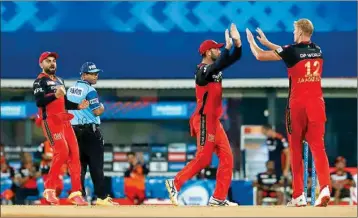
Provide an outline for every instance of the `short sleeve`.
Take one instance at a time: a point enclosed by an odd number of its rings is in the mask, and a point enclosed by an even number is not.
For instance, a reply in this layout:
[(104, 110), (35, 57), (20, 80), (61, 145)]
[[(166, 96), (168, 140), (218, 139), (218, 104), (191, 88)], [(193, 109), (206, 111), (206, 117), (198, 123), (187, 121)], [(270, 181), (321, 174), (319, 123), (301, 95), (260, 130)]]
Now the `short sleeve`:
[(100, 107), (100, 103), (98, 95), (96, 90), (91, 90), (87, 95), (86, 100), (90, 101), (89, 102), (89, 106), (91, 110), (94, 110)]
[(291, 67), (296, 63), (295, 56), (295, 50), (293, 46), (291, 45), (285, 45), (287, 46), (282, 46), (278, 48), (274, 51), (277, 55), (281, 57), (281, 58), (285, 63), (288, 66), (286, 67)]

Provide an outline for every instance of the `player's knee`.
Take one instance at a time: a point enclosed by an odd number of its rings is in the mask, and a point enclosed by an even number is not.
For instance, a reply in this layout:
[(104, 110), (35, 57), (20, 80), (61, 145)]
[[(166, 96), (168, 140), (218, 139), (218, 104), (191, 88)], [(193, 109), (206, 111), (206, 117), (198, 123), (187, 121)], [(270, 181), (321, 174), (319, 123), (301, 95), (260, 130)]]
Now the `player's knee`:
[(219, 162), (222, 167), (226, 169), (233, 169), (233, 156), (231, 155), (227, 155), (224, 157), (219, 157)]
[(208, 157), (204, 157), (201, 162), (202, 168), (204, 168), (210, 165), (211, 161), (212, 157), (211, 159), (212, 156)]

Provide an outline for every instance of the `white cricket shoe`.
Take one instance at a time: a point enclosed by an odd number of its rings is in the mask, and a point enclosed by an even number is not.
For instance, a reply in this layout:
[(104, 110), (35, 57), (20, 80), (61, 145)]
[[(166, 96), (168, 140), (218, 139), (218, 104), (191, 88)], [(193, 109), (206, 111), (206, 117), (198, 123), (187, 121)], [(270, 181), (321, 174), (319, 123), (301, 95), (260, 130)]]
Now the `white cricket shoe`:
[(208, 206), (238, 206), (238, 204), (233, 202), (231, 202), (227, 200), (221, 200), (215, 199), (215, 198), (211, 196), (208, 203)]
[(326, 207), (330, 201), (330, 191), (328, 186), (324, 187), (326, 188), (323, 188), (314, 204), (315, 207)]
[(288, 202), (287, 207), (303, 207), (307, 206), (307, 202), (305, 196), (305, 195), (303, 192), (299, 197), (295, 198), (292, 198), (290, 202)]
[(174, 179), (169, 179), (165, 181), (165, 183), (167, 190), (169, 194), (170, 199), (172, 203), (173, 204), (177, 206), (179, 205), (178, 200), (178, 192), (174, 184)]

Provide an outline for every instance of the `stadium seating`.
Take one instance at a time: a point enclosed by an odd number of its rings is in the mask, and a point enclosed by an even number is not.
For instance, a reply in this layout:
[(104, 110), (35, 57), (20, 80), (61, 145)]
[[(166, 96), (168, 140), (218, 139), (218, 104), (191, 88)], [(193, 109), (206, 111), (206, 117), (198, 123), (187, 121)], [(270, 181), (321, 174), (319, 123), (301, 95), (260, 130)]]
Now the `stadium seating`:
[(1, 189), (0, 193), (2, 193), (7, 190), (10, 189), (11, 189), (12, 184), (12, 180), (8, 177), (1, 177), (1, 187), (0, 191)]

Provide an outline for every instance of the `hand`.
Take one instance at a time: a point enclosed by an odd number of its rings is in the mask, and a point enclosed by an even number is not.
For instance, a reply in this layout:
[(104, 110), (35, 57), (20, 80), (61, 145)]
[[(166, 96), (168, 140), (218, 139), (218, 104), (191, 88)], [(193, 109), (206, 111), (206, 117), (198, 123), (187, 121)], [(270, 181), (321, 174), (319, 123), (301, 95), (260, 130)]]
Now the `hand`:
[(65, 86), (58, 86), (57, 85), (55, 94), (56, 98), (58, 98), (63, 97), (66, 93), (66, 91), (64, 87)]
[(257, 35), (257, 39), (259, 40), (262, 45), (267, 45), (269, 42), (262, 30), (259, 28), (257, 28), (256, 31), (259, 35), (258, 37)]
[(248, 28), (246, 28), (247, 38), (248, 42), (251, 44), (254, 40), (253, 36), (251, 32)]
[(89, 101), (85, 100), (83, 100), (78, 106), (78, 107), (80, 110), (83, 109), (87, 108), (89, 105)]
[(239, 31), (238, 31), (236, 26), (233, 22), (230, 27), (230, 33), (231, 37), (235, 42), (237, 47), (240, 47), (241, 45), (241, 39)]
[(227, 28), (225, 31), (225, 39), (226, 43), (225, 48), (228, 50), (230, 50), (233, 44), (232, 38), (230, 38), (229, 31)]
[(283, 176), (286, 178), (288, 178), (289, 174), (289, 171), (288, 170), (284, 170), (283, 172)]

